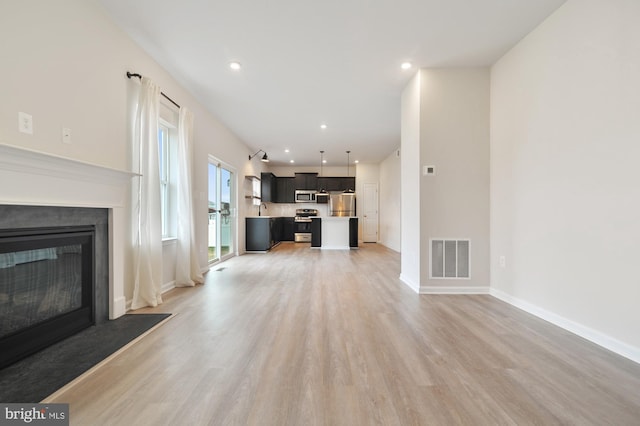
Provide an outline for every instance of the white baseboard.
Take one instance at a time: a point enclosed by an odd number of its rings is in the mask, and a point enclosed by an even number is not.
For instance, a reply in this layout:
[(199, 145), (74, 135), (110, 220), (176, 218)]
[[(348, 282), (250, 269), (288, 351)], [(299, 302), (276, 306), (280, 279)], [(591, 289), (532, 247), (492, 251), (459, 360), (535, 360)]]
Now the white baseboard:
[(479, 294), (489, 294), (489, 287), (461, 286), (420, 286), (419, 293), (422, 294), (464, 294), (468, 295)]
[(114, 300), (113, 306), (110, 312), (109, 319), (113, 320), (122, 316), (126, 314), (131, 304), (131, 301), (127, 301), (125, 297), (123, 296)]
[(600, 346), (637, 363), (640, 363), (640, 348), (627, 344), (612, 337), (551, 312), (525, 301), (512, 296), (498, 289), (491, 288), (489, 293), (493, 296), (511, 305), (553, 324), (588, 340)]
[(415, 283), (407, 277), (401, 273), (399, 277), (399, 279), (414, 291), (414, 292), (419, 293), (420, 291), (420, 285)]
[[(175, 280), (170, 282), (164, 283), (161, 287), (161, 294), (163, 294), (177, 287), (175, 285)], [(125, 313), (131, 310), (132, 300), (130, 299), (126, 301), (126, 311)]]
[(176, 286), (175, 280), (172, 281), (167, 283), (164, 283), (161, 287), (161, 293), (163, 294), (177, 287)]

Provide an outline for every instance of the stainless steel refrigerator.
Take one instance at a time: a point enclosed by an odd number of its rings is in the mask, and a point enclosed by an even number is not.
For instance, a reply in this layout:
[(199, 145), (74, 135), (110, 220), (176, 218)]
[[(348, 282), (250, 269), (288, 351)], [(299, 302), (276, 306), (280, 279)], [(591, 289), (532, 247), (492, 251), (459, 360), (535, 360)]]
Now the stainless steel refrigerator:
[(329, 196), (329, 206), (328, 208), (330, 216), (344, 216), (346, 217), (351, 216), (356, 217), (356, 193), (331, 193)]

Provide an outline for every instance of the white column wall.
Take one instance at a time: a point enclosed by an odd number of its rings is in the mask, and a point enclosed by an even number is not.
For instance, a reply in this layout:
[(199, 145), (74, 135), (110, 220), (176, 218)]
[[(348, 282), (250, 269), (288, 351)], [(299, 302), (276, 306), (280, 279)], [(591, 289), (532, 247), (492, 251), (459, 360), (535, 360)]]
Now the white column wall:
[[(471, 68), (467, 69), (421, 69), (420, 158), (421, 166), (435, 166), (435, 175), (420, 175), (420, 201), (421, 223), (421, 293), (487, 293), (489, 289), (489, 86), (489, 68)], [(431, 278), (429, 268), (431, 252), (430, 238), (470, 240), (470, 279), (453, 279)]]
[(420, 193), (420, 99), (421, 75), (418, 71), (405, 88), (402, 94), (401, 101), (401, 208), (400, 214), (402, 226), (401, 233), (401, 272), (400, 279), (406, 284), (417, 292), (420, 288), (421, 268), (421, 243), (420, 234), (421, 230)]

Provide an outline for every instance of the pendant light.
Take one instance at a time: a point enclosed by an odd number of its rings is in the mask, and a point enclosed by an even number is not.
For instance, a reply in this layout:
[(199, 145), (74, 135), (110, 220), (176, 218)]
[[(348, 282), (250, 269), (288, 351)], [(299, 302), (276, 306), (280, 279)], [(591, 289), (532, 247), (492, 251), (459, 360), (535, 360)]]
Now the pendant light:
[[(348, 150), (346, 151), (347, 155), (347, 177), (350, 177), (349, 166), (350, 168), (350, 150)], [(343, 193), (354, 193), (354, 191), (352, 188), (348, 188), (344, 190)]]
[[(323, 158), (324, 154), (324, 150), (321, 150), (320, 153), (321, 153), (320, 170), (320, 177), (322, 177), (323, 168), (324, 160)], [(325, 188), (320, 188), (320, 189), (319, 193), (324, 194), (328, 193), (327, 192)]]
[(347, 177), (351, 176), (350, 175), (349, 171), (350, 163), (350, 150), (348, 150), (346, 151), (347, 155)]

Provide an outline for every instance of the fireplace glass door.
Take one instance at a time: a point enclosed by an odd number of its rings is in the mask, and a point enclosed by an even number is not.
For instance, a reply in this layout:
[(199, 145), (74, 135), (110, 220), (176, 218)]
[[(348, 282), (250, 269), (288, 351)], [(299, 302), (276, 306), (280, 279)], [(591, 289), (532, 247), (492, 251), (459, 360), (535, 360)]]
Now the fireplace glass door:
[(0, 230), (0, 368), (93, 324), (94, 242), (94, 230), (92, 226), (73, 227)]

